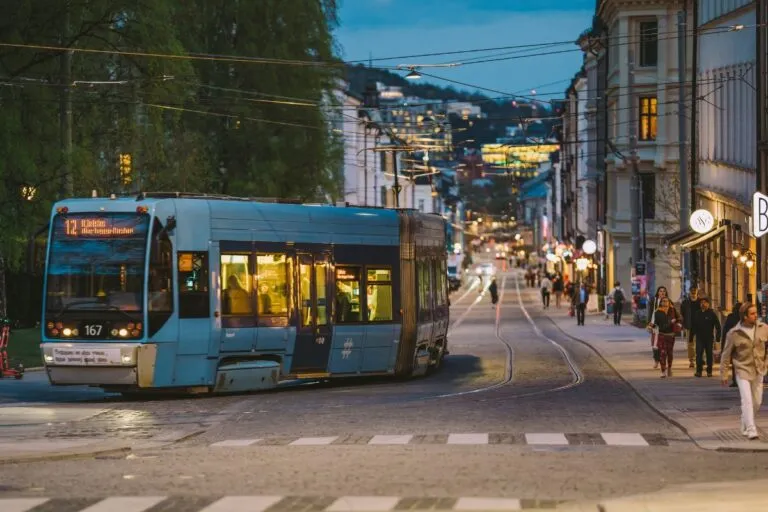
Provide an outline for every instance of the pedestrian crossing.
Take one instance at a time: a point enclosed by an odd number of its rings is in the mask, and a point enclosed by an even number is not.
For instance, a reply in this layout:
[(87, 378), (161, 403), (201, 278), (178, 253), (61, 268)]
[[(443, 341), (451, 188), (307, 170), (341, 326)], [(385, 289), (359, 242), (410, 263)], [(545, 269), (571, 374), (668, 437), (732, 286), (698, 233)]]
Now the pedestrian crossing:
[(649, 433), (451, 433), (422, 435), (412, 434), (346, 435), (306, 437), (289, 437), (283, 436), (254, 438), (227, 439), (208, 444), (212, 448), (239, 448), (255, 446), (319, 446), (352, 445), (383, 446), (439, 444), (446, 445), (511, 445), (540, 446), (577, 446), (582, 445), (624, 447), (640, 447), (669, 446), (669, 440), (663, 434)]
[(305, 512), (366, 512), (413, 511), (509, 511), (554, 509), (565, 501), (482, 497), (460, 497), (456, 498), (380, 496), (349, 496), (331, 497), (258, 495), (214, 497), (184, 496), (171, 497), (157, 496), (126, 496), (99, 498), (0, 498), (0, 510), (4, 512), (41, 512), (56, 511), (79, 512), (294, 512), (298, 510)]

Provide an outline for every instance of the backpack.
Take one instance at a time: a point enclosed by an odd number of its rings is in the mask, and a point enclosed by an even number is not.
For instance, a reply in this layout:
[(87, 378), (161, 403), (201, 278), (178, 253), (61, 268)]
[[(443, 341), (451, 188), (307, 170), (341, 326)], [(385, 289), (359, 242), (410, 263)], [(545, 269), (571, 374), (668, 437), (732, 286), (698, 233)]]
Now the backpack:
[(614, 302), (619, 303), (619, 302), (623, 303), (625, 301), (625, 297), (623, 291), (620, 289), (616, 289), (614, 292)]

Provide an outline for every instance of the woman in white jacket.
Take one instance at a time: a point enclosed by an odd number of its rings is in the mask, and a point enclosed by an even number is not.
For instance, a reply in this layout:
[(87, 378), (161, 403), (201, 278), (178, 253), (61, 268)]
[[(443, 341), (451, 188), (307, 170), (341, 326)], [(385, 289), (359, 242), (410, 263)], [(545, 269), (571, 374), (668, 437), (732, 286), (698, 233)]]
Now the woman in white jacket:
[(758, 319), (757, 307), (750, 303), (744, 303), (739, 310), (740, 323), (727, 333), (725, 346), (722, 351), (720, 369), (721, 381), (723, 386), (728, 386), (728, 372), (731, 359), (741, 399), (741, 433), (751, 439), (755, 439), (759, 437), (755, 423), (755, 416), (761, 405), (763, 396), (763, 377), (766, 372), (766, 342), (768, 342), (768, 325), (761, 323)]

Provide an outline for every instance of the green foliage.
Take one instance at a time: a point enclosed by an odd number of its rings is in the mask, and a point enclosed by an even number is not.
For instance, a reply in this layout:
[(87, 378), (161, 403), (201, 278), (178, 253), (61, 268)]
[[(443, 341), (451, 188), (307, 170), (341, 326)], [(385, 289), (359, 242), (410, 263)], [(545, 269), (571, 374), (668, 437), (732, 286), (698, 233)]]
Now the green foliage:
[[(315, 199), (339, 196), (341, 145), (329, 128), (328, 105), (343, 66), (278, 64), (248, 61), (252, 57), (302, 61), (334, 61), (335, 49), (332, 31), (337, 24), (335, 0), (261, 0), (252, 2), (225, 0), (0, 0), (0, 43), (91, 49), (71, 53), (72, 147), (67, 159), (63, 150), (60, 117), (65, 88), (61, 49), (0, 47), (0, 202), (0, 250), (12, 269), (21, 265), (28, 237), (46, 223), (53, 202), (62, 198), (64, 179), (69, 161), (76, 196), (88, 196), (94, 188), (101, 194), (135, 192), (139, 190), (176, 190)], [(131, 181), (127, 184), (121, 177), (118, 163), (120, 154), (131, 154)], [(192, 55), (238, 57), (237, 63), (210, 57), (191, 59)], [(35, 189), (34, 197), (22, 198), (22, 187)], [(180, 59), (147, 55), (176, 55)]]

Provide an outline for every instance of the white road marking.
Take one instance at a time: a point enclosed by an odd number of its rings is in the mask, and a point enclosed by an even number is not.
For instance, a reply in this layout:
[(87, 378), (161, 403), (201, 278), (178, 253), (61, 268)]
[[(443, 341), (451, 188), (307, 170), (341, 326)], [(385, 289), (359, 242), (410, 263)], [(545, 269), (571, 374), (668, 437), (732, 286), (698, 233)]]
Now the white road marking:
[(386, 512), (394, 509), (400, 499), (399, 497), (379, 496), (373, 496), (369, 497), (363, 496), (345, 496), (338, 499), (325, 510), (325, 512)]
[(109, 497), (81, 511), (82, 512), (143, 512), (151, 508), (165, 500), (165, 497)]
[(453, 508), (453, 510), (460, 510), (467, 511), (472, 510), (493, 511), (522, 510), (521, 502), (517, 499), (493, 498), (481, 498), (466, 497), (459, 498)]
[(257, 443), (261, 441), (261, 439), (236, 439), (232, 440), (227, 440), (214, 443), (209, 446), (213, 447), (241, 447), (250, 446)]
[(414, 435), (376, 435), (367, 443), (370, 445), (404, 445), (409, 443), (412, 439)]
[(476, 445), (482, 445), (489, 444), (489, 434), (485, 433), (468, 433), (464, 434), (449, 434), (447, 444)]
[(607, 445), (616, 446), (649, 446), (649, 444), (639, 433), (602, 433), (601, 435)]
[(526, 442), (529, 445), (568, 445), (569, 443), (566, 437), (563, 433), (533, 433), (529, 434), (525, 434)]
[(0, 509), (4, 512), (26, 512), (49, 501), (47, 498), (11, 498), (9, 499), (0, 499)]
[(283, 496), (232, 496), (225, 497), (211, 504), (199, 512), (263, 512), (283, 499)]
[(299, 446), (322, 445), (329, 445), (339, 437), (337, 436), (333, 436), (329, 437), (306, 437), (300, 438), (290, 443), (290, 445)]

